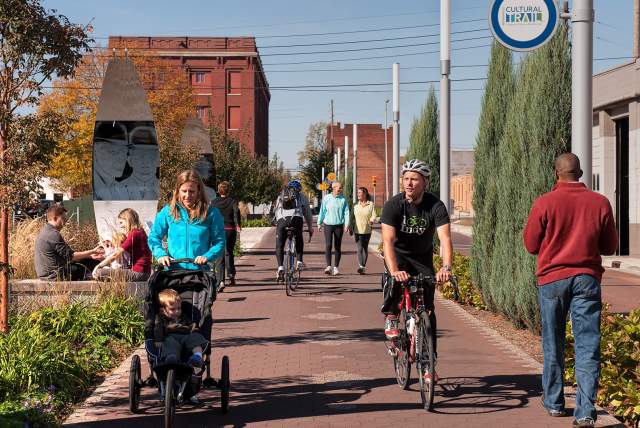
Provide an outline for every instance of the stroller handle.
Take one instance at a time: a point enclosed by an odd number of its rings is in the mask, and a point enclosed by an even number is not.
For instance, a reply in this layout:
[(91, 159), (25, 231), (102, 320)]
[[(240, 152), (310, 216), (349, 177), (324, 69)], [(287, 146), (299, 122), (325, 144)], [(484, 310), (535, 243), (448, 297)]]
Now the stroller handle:
[[(200, 264), (196, 264), (194, 258), (181, 258), (177, 259), (173, 258), (170, 258), (169, 262), (171, 266), (172, 265), (183, 263), (195, 264), (199, 269), (204, 270), (208, 263)], [(158, 264), (158, 268), (161, 269), (166, 268), (165, 266), (159, 265)]]

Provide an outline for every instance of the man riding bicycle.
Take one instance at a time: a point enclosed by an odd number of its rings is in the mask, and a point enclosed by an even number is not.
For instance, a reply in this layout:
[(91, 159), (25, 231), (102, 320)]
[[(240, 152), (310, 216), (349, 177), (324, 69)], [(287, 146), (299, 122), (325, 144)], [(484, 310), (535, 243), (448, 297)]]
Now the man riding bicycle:
[[(387, 281), (385, 285), (384, 300), (381, 310), (386, 316), (385, 327), (385, 335), (391, 342), (399, 336), (398, 320), (399, 308), (402, 293), (399, 283), (409, 280), (410, 276), (421, 274), (433, 276), (439, 283), (450, 280), (453, 251), (450, 230), (450, 219), (445, 205), (433, 194), (426, 192), (429, 182), (431, 171), (427, 164), (417, 159), (406, 161), (402, 169), (402, 180), (404, 192), (397, 194), (385, 203), (381, 216), (384, 257), (386, 268), (395, 281)], [(435, 284), (424, 284), (424, 300), (426, 309), (430, 311), (430, 321), (433, 328), (435, 338), (436, 324), (434, 302)], [(436, 230), (440, 242), (443, 260), (443, 267), (434, 275), (433, 258), (433, 237)]]
[(283, 259), (284, 248), (287, 237), (286, 228), (291, 226), (294, 230), (295, 242), (295, 248), (298, 260), (296, 268), (301, 271), (303, 265), (302, 261), (304, 248), (303, 233), (303, 219), (306, 221), (310, 235), (314, 232), (311, 225), (312, 217), (309, 206), (309, 202), (302, 192), (302, 186), (299, 180), (291, 180), (283, 190), (276, 200), (274, 211), (276, 222), (276, 257), (278, 265), (277, 276), (278, 281), (283, 281), (284, 272)]

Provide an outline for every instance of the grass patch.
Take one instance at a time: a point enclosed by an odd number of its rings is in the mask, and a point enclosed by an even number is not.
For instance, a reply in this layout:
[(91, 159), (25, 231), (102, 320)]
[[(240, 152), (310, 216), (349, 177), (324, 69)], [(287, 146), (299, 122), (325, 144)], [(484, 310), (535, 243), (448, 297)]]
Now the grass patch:
[(242, 228), (265, 227), (269, 227), (273, 226), (271, 220), (266, 217), (261, 217), (263, 218), (252, 219), (242, 220), (241, 222), (241, 226)]
[(77, 302), (65, 306), (44, 308), (30, 314), (13, 316), (10, 320), (10, 333), (0, 336), (0, 426), (50, 426), (59, 424), (73, 405), (86, 394), (97, 380), (111, 369), (136, 345), (142, 342), (144, 324), (138, 301), (105, 294), (97, 304)]

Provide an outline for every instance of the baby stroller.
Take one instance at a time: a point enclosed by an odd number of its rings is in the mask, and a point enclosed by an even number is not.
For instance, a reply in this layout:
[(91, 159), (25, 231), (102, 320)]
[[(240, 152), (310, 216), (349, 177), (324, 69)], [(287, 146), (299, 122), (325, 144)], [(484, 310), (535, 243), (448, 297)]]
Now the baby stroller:
[[(209, 343), (204, 347), (203, 357), (204, 363), (202, 368), (195, 368), (187, 363), (188, 353), (183, 353), (181, 360), (174, 364), (162, 362), (161, 349), (154, 339), (154, 331), (156, 316), (159, 311), (158, 292), (168, 288), (176, 290), (181, 296), (183, 314), (191, 314), (191, 320), (197, 324), (203, 336), (207, 339), (211, 337), (212, 323), (211, 306), (216, 297), (216, 282), (214, 273), (206, 270), (167, 269), (159, 265), (148, 280), (149, 285), (144, 305), (145, 331), (145, 347), (152, 374), (146, 381), (142, 381), (140, 359), (137, 354), (132, 357), (129, 380), (129, 398), (130, 410), (135, 413), (139, 410), (140, 394), (142, 386), (156, 387), (164, 401), (164, 427), (173, 426), (176, 405), (181, 405), (197, 394), (202, 387), (209, 388), (216, 387), (221, 390), (221, 409), (224, 414), (228, 411), (230, 382), (229, 375), (229, 360), (227, 356), (222, 356), (220, 380), (215, 380), (210, 376), (211, 347)], [(172, 259), (170, 263), (193, 263), (193, 259)]]

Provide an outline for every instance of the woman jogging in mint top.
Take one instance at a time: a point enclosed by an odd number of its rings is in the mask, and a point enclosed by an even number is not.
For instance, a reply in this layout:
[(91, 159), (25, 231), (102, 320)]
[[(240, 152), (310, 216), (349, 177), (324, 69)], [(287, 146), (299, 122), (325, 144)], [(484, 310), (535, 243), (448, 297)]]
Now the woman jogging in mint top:
[[(218, 209), (210, 206), (204, 191), (204, 185), (198, 173), (193, 170), (187, 170), (178, 175), (171, 202), (159, 212), (150, 231), (148, 242), (153, 255), (161, 265), (184, 269), (198, 269), (198, 265), (203, 265), (214, 261), (223, 255), (225, 247), (225, 238), (223, 218)], [(194, 259), (195, 265), (190, 263), (182, 263), (172, 266), (170, 262), (171, 258), (176, 259), (189, 258)], [(163, 246), (163, 240), (167, 236), (168, 249)]]
[[(317, 224), (320, 231), (324, 226), (325, 244), (325, 258), (327, 266), (324, 272), (329, 275), (339, 275), (338, 267), (341, 259), (341, 245), (343, 234), (345, 229), (349, 231), (350, 210), (348, 202), (342, 194), (342, 184), (336, 181), (332, 183), (332, 193), (323, 198)], [(332, 247), (335, 247), (335, 261), (333, 267), (331, 261)]]

